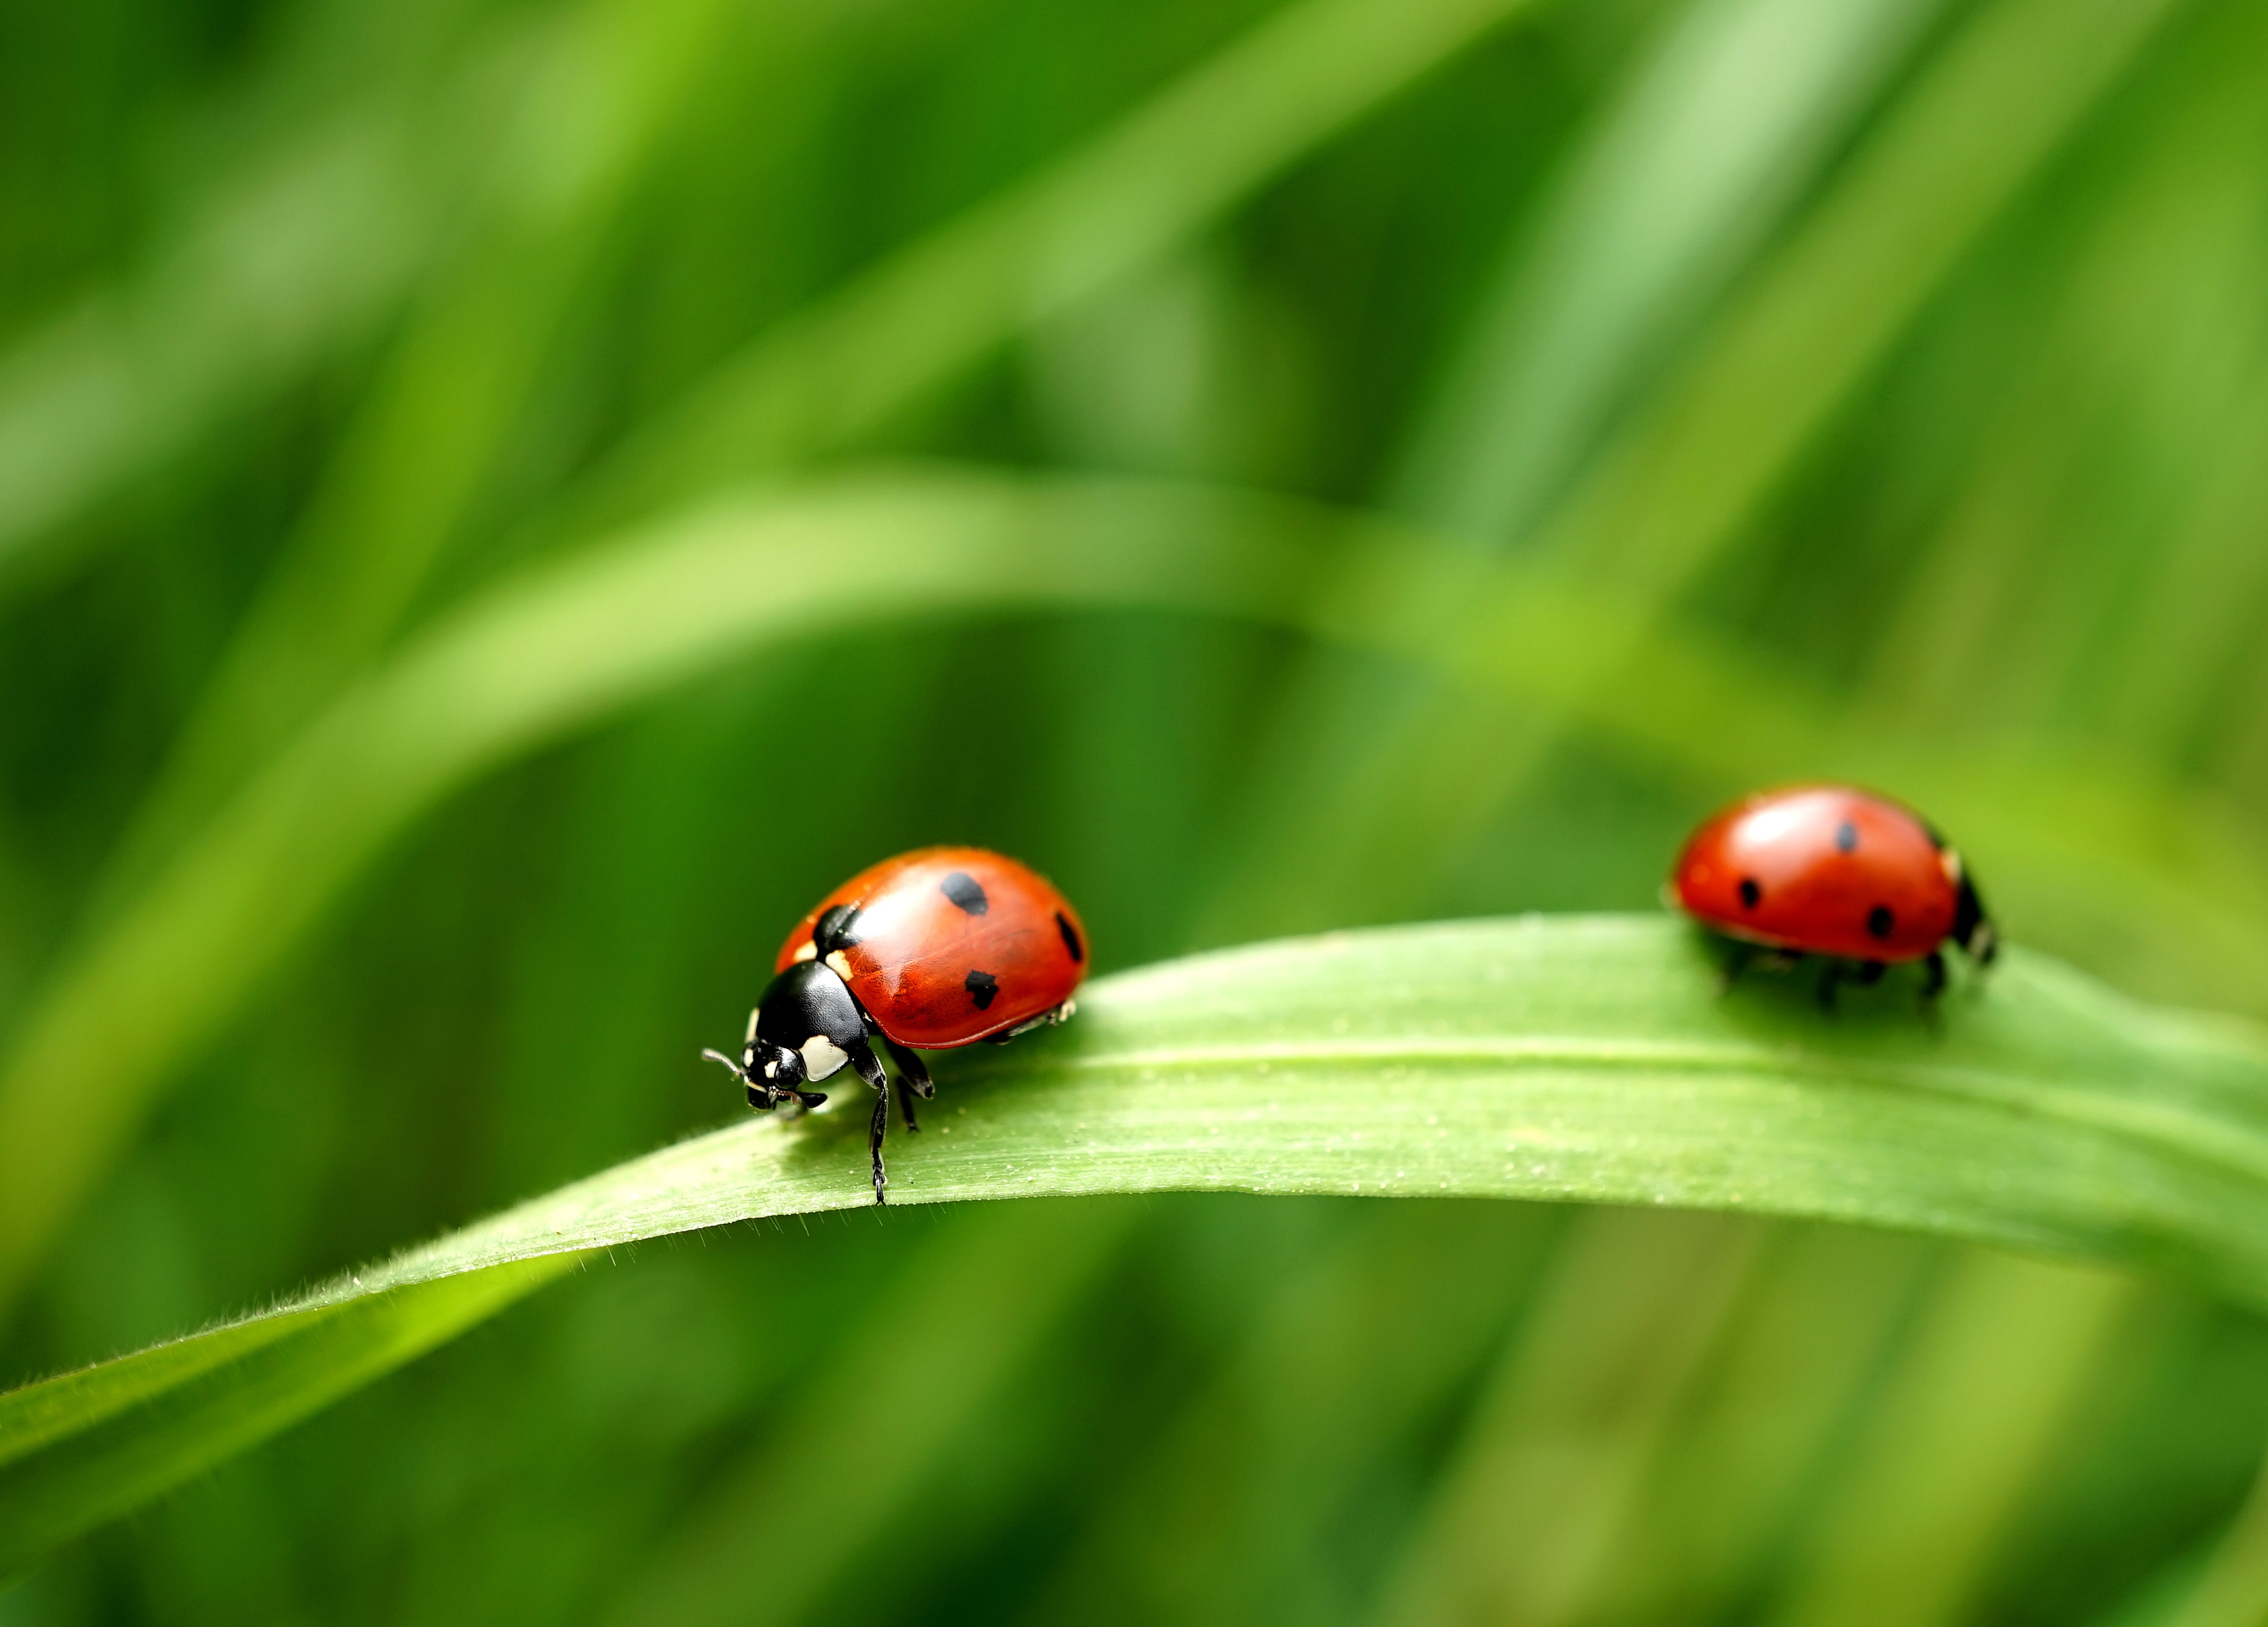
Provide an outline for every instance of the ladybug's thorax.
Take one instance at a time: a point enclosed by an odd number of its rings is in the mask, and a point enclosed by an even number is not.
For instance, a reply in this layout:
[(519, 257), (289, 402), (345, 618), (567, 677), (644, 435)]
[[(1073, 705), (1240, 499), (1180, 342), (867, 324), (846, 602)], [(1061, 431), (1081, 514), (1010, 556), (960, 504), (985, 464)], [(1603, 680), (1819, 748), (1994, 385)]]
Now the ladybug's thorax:
[(753, 1074), (761, 1072), (770, 1046), (798, 1056), (805, 1079), (817, 1082), (839, 1070), (848, 1059), (850, 1049), (865, 1036), (865, 1021), (858, 1004), (842, 976), (826, 964), (806, 960), (777, 975), (758, 1005), (746, 1064)]

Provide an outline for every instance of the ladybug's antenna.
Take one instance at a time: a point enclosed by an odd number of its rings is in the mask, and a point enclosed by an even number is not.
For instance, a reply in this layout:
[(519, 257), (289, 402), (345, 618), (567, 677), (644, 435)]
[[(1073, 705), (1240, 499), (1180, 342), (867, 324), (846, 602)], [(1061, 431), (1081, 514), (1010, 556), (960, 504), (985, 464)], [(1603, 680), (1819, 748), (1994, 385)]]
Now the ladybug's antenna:
[(744, 1085), (752, 1108), (769, 1112), (782, 1099), (792, 1100), (805, 1111), (815, 1109), (828, 1100), (826, 1093), (800, 1090), (768, 1080), (760, 1081), (752, 1078), (740, 1063), (712, 1049), (703, 1048), (702, 1058), (714, 1061), (725, 1066)]

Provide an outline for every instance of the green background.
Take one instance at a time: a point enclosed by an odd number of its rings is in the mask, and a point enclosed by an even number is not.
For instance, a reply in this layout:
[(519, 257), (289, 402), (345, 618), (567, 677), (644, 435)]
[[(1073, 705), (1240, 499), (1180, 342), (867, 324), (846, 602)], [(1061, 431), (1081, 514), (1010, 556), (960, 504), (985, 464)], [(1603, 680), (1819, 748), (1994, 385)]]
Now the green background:
[[(1755, 0), (1239, 7), (915, 0), (158, 6), (18, 3), (0, 11), (0, 1021), (16, 1083), (63, 1032), (93, 1101), (113, 1062), (148, 1103), (0, 1144), (0, 1181), (55, 1191), (54, 1220), (0, 1238), (24, 1285), (0, 1311), (0, 1380), (57, 1372), (177, 1333), (731, 1116), (732, 1091), (695, 1052), (734, 1037), (781, 931), (836, 880), (899, 847), (970, 840), (1026, 857), (1079, 902), (1101, 970), (1297, 931), (1440, 917), (1651, 907), (1669, 854), (1698, 814), (1756, 782), (1850, 773), (1914, 798), (1963, 845), (2008, 933), (2154, 1000), (2268, 1014), (2268, 11), (2233, 0)], [(617, 1254), (0, 1591), (0, 1623), (168, 1620), (2240, 1623), (2268, 1611), (2268, 1512), (2246, 1506), (2268, 1420), (2268, 1344), (2257, 1319), (2176, 1286), (1855, 1229), (1571, 1206), (1183, 1196), (861, 1212), (703, 1233)], [(1560, 611), (1499, 627), (1442, 577), (1374, 584), (1378, 641), (1359, 617), (1166, 613), (1152, 593), (1037, 612), (1005, 588), (909, 606), (880, 572), (816, 625), (476, 762), (308, 909), (250, 894), (241, 934), (161, 946), (117, 996), (122, 1027), (40, 1026), (232, 797), (406, 639), (534, 563), (727, 494), (914, 461), (1018, 481), (1104, 474), (1210, 512), (1262, 490), (1393, 519), (1534, 582)], [(124, 1033), (219, 962), (250, 969), (159, 1055)]]

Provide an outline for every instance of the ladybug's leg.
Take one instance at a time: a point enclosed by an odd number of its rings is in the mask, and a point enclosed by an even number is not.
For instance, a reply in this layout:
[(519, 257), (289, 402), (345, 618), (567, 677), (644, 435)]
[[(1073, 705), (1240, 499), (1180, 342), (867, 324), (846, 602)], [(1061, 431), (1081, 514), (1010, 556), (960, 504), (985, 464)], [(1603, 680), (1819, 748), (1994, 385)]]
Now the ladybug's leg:
[(885, 1036), (885, 1043), (900, 1072), (901, 1081), (911, 1093), (927, 1101), (934, 1096), (934, 1086), (924, 1063), (916, 1051)]
[(1728, 995), (1740, 977), (1755, 961), (1759, 953), (1758, 946), (1745, 940), (1730, 939), (1729, 951), (1720, 970), (1717, 991), (1720, 998)]
[(863, 1037), (854, 1041), (845, 1050), (851, 1065), (879, 1093), (870, 1126), (870, 1147), (873, 1183), (877, 1204), (884, 1204), (886, 1180), (882, 1148), (887, 1121), (890, 1096), (887, 1074), (871, 1047)]
[(914, 1052), (883, 1035), (884, 1042), (898, 1066), (901, 1091), (899, 1101), (901, 1115), (908, 1130), (918, 1132), (919, 1128), (913, 1101), (916, 1093), (926, 1098), (933, 1095), (934, 1088), (924, 1065)]
[(1877, 961), (1867, 961), (1860, 963), (1854, 980), (1861, 986), (1871, 986), (1880, 982), (1887, 969), (1885, 962)]
[(1947, 986), (1947, 970), (1942, 953), (1933, 950), (1924, 959), (1925, 980), (1920, 998), (1926, 1004), (1935, 1001)]
[(1833, 1014), (1837, 1010), (1837, 990), (1846, 974), (1845, 963), (1841, 960), (1831, 956), (1825, 959), (1824, 968), (1816, 990), (1818, 1003), (1824, 1011)]

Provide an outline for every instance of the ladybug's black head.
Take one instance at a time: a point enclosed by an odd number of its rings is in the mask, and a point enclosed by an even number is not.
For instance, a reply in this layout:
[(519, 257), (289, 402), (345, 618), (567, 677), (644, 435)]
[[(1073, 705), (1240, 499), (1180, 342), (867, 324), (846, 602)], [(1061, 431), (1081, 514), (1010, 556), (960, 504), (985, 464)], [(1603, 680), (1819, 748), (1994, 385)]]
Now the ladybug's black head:
[(714, 1049), (703, 1049), (703, 1057), (724, 1064), (743, 1083), (750, 1108), (769, 1111), (783, 1101), (791, 1101), (805, 1110), (815, 1108), (828, 1100), (825, 1094), (801, 1088), (807, 1081), (802, 1057), (795, 1052), (755, 1036), (752, 1032), (739, 1063)]
[(1964, 866), (1960, 872), (1955, 918), (1950, 936), (1980, 964), (1991, 964), (1997, 953), (1997, 932)]
[(809, 1082), (803, 1057), (797, 1050), (752, 1035), (745, 1047), (740, 1068), (755, 1089), (759, 1079), (783, 1090), (792, 1089)]
[(829, 968), (807, 961), (777, 976), (751, 1015), (739, 1062), (711, 1049), (703, 1055), (728, 1067), (744, 1084), (750, 1107), (767, 1111), (787, 1099), (809, 1110), (826, 1101), (826, 1095), (804, 1088), (815, 1078), (825, 1078), (842, 1066), (860, 1030), (859, 1010), (838, 975)]
[(865, 1013), (838, 973), (821, 961), (807, 960), (794, 963), (776, 976), (751, 1016), (739, 1063), (713, 1051), (703, 1053), (732, 1069), (745, 1082), (751, 1106), (767, 1109), (784, 1098), (793, 1098), (807, 1108), (818, 1106), (826, 1096), (803, 1088), (806, 1084), (828, 1078), (858, 1056), (869, 1073), (878, 1066), (866, 1042)]

